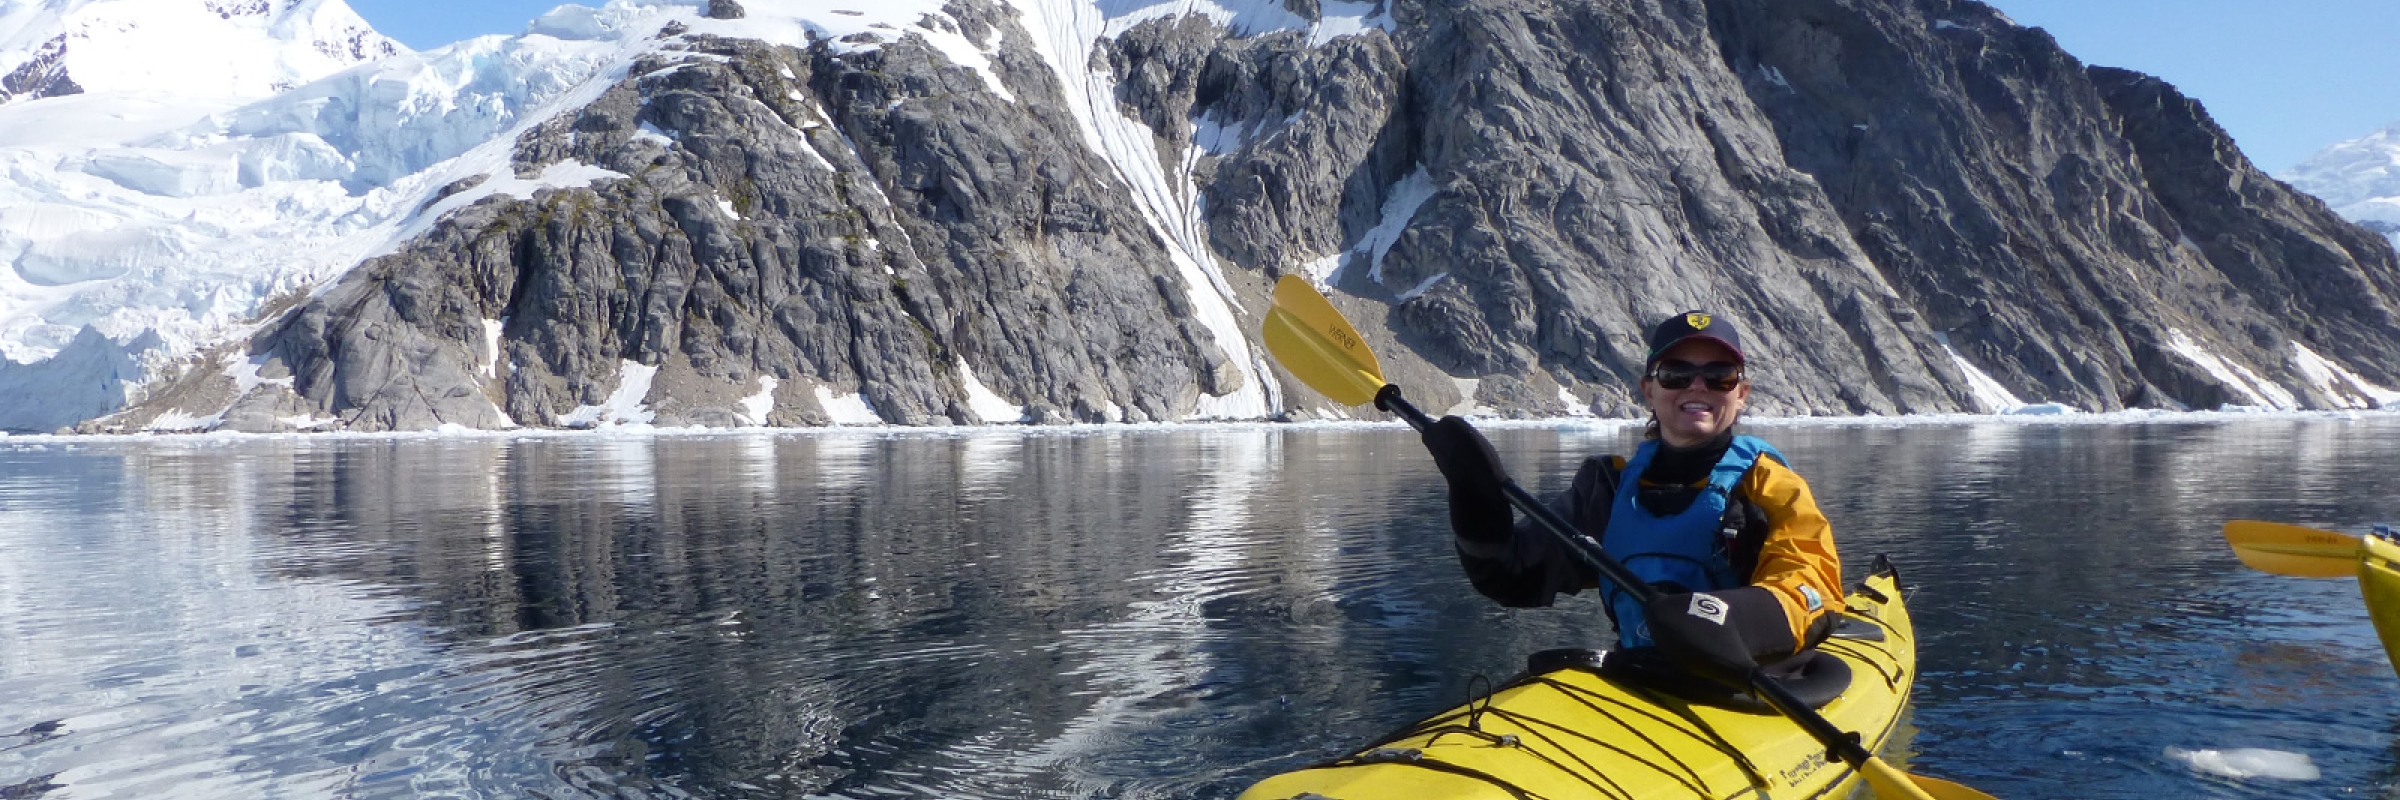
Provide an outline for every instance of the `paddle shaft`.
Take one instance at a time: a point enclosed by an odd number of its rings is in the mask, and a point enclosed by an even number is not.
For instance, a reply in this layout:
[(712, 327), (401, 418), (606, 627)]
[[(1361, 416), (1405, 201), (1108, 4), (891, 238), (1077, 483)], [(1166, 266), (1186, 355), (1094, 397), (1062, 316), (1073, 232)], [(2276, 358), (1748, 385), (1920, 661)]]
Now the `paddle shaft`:
[[(1572, 524), (1509, 478), (1502, 478), (1501, 489), (1511, 504), (1534, 519), (1542, 528), (1564, 543), (1587, 565), (1647, 606), (1658, 594), (1606, 552), (1599, 542), (1575, 529)], [(1784, 688), (1754, 668), (1748, 675), (1748, 688), (1828, 748), (1830, 754), (1858, 769), (1872, 758), (1854, 734), (1843, 732)], [(1387, 384), (1375, 396), (1376, 407), (1399, 416), (1421, 434), (1436, 422), (1402, 397), (1397, 385)]]

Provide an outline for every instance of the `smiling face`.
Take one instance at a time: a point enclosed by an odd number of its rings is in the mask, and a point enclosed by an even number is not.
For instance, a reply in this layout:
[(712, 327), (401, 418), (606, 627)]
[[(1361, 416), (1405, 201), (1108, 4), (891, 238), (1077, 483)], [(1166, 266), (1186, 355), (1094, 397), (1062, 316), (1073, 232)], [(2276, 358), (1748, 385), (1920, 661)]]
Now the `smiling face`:
[[(1705, 379), (1695, 379), (1684, 389), (1668, 390), (1646, 375), (1640, 383), (1642, 393), (1659, 426), (1660, 438), (1669, 445), (1687, 447), (1706, 442), (1734, 424), (1745, 405), (1751, 387), (1746, 379), (1729, 391), (1713, 390)], [(1678, 343), (1661, 354), (1659, 361), (1678, 360), (1695, 364), (1714, 362), (1739, 362), (1739, 357), (1729, 348), (1714, 340), (1695, 338)]]

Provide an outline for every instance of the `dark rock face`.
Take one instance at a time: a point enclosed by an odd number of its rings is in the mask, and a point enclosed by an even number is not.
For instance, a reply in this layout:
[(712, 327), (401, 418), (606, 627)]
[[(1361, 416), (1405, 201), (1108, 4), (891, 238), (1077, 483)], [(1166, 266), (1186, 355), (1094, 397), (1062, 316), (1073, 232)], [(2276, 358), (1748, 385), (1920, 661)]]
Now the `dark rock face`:
[[(1505, 412), (1557, 414), (1557, 388), (1583, 398), (1621, 396), (1647, 360), (1640, 331), (1674, 311), (1705, 307), (1742, 320), (1762, 352), (1755, 408), (1780, 413), (1887, 413), (1950, 410), (1971, 402), (1954, 365), (1846, 233), (1811, 177), (1782, 163), (1770, 126), (1720, 60), (1699, 4), (1662, 16), (1635, 5), (1484, 2), (1467, 9), (1434, 4), (1395, 7), (1400, 42), (1375, 31), (1312, 49), (1297, 35), (1230, 41), (1207, 40), (1194, 20), (1138, 28), (1121, 38), (1117, 50), (1131, 61), (1128, 95), (1171, 98), (1162, 110), (1250, 132), (1202, 178), (1218, 252), (1271, 274), (1337, 265), (1331, 284), (1391, 306), (1382, 320), (1406, 348), (1451, 377), (1538, 383), (1516, 394), (1537, 400), (1490, 403)], [(1149, 85), (1149, 76), (1184, 76), (1183, 84)], [(1203, 52), (1181, 52), (1161, 42), (1194, 42)], [(1386, 213), (1421, 199), (1412, 217)]]
[[(2312, 374), (2311, 353), (2383, 386), (2400, 386), (2400, 270), (2389, 242), (2256, 172), (2194, 102), (2153, 78), (2078, 64), (2051, 40), (1969, 0), (1475, 0), (1471, 3), (1391, 0), (1356, 34), (1318, 40), (1312, 30), (1235, 36), (1199, 15), (1148, 20), (1099, 45), (1088, 66), (1115, 78), (1114, 109), (1154, 133), (1158, 167), (1197, 194), (1199, 233), (1254, 332), (1270, 280), (1292, 272), (1319, 278), (1418, 398), (1525, 417), (1586, 410), (1628, 417), (1647, 324), (1683, 309), (1706, 308), (1740, 321), (1753, 358), (1754, 409), (1775, 414), (1888, 414), (1984, 409), (1962, 361), (2023, 398), (2101, 410), (2269, 403), (2354, 407), (2366, 399)], [(517, 141), (518, 178), (585, 164), (622, 176), (466, 204), (397, 253), (368, 262), (252, 344), (261, 382), (224, 424), (276, 428), (297, 413), (359, 430), (564, 424), (655, 377), (643, 399), (663, 424), (831, 424), (855, 394), (883, 421), (914, 425), (997, 421), (980, 385), (1037, 422), (1177, 420), (1262, 378), (1211, 333), (1193, 286), (1117, 166), (1093, 151), (1057, 78), (1006, 5), (960, 0), (929, 21), (986, 42), (1006, 96), (917, 37), (850, 54), (689, 37), (652, 56), (597, 102)], [(1278, 412), (1331, 413), (1286, 376)], [(1319, 3), (1292, 2), (1295, 17), (1322, 23)]]
[(62, 34), (46, 42), (27, 59), (0, 76), (0, 103), (79, 94), (84, 90), (68, 75), (64, 62), (67, 44), (66, 35)]
[[(738, 401), (776, 379), (771, 414), (749, 422), (800, 425), (836, 422), (819, 397), (860, 395), (882, 421), (911, 425), (988, 422), (972, 409), (960, 364), (1036, 422), (1180, 419), (1194, 411), (1198, 392), (1225, 393), (1240, 379), (1198, 323), (1159, 243), (1060, 115), (1037, 113), (1063, 104), (1045, 84), (1016, 85), (1013, 106), (917, 39), (842, 58), (746, 42), (701, 39), (635, 67), (631, 78), (582, 111), (559, 118), (517, 142), (519, 178), (570, 160), (627, 176), (536, 193), (531, 199), (488, 198), (454, 214), (399, 253), (373, 260), (292, 315), (256, 349), (320, 413), (353, 430), (559, 424), (575, 408), (600, 405), (621, 388), (627, 362), (660, 371), (649, 398), (664, 424), (732, 424)], [(482, 354), (486, 320), (501, 322), (497, 365)]]
[(2248, 302), (2240, 331), (2271, 350), (2298, 344), (2352, 366), (2366, 378), (2390, 387), (2400, 380), (2400, 264), (2389, 242), (2371, 228), (2344, 223), (2318, 199), (2292, 190), (2255, 169), (2198, 105), (2158, 79), (2125, 70), (2092, 68), (2092, 79), (2122, 122), (2124, 133), (2139, 155), (2148, 184), (2215, 268)]
[[(1710, 23), (1726, 61), (1770, 119), (1790, 163), (1815, 177), (1854, 238), (1925, 322), (1979, 367), (2023, 395), (2065, 401), (2090, 409), (2202, 407), (2257, 400), (2173, 350), (2184, 341), (2295, 391), (2311, 406), (2341, 403), (2309, 387), (2293, 366), (2294, 343), (2338, 359), (2363, 376), (2391, 384), (2395, 271), (2390, 248), (2252, 168), (2198, 106), (2159, 81), (2119, 70), (2082, 68), (2043, 32), (2014, 26), (1978, 2), (1938, 0), (1906, 2), (1710, 0)], [(2362, 326), (2336, 338), (2323, 323), (2341, 317)]]

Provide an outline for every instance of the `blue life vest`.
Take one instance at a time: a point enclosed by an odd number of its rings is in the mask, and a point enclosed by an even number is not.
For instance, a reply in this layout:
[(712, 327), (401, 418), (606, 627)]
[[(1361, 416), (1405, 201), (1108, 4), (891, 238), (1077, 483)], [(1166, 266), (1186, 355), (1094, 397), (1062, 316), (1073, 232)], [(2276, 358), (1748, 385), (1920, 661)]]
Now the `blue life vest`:
[[(1667, 516), (1654, 514), (1639, 504), (1640, 476), (1652, 462), (1661, 444), (1655, 440), (1644, 442), (1621, 473), (1601, 545), (1636, 577), (1650, 584), (1672, 583), (1694, 592), (1734, 588), (1746, 584), (1746, 576), (1736, 575), (1730, 552), (1739, 529), (1725, 530), (1724, 519), (1734, 491), (1762, 454), (1782, 460), (1781, 454), (1765, 441), (1751, 436), (1735, 436), (1698, 495), (1683, 511)], [(1642, 605), (1614, 582), (1601, 578), (1601, 590), (1619, 631), (1620, 648), (1652, 645)]]

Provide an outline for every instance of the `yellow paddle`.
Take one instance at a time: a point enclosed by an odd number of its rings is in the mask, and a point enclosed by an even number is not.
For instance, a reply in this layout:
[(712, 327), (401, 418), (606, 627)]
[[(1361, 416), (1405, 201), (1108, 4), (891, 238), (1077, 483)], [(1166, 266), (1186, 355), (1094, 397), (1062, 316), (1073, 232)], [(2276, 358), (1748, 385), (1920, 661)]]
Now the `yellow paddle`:
[(2321, 578), (2352, 578), (2358, 574), (2362, 544), (2359, 536), (2279, 523), (2235, 519), (2224, 524), (2223, 533), (2239, 559), (2253, 569), (2284, 576)]
[[(1269, 352), (1304, 383), (1337, 402), (1354, 406), (1372, 401), (1377, 408), (1398, 415), (1419, 432), (1435, 423), (1403, 398), (1398, 387), (1383, 380), (1377, 360), (1348, 321), (1304, 279), (1287, 274), (1274, 290), (1274, 305), (1261, 331)], [(1956, 783), (1904, 772), (1862, 748), (1856, 735), (1844, 732), (1759, 671), (1751, 672), (1750, 689), (1796, 723), (1864, 777), (1877, 796), (1886, 800), (1994, 800), (1992, 796)], [(1636, 578), (1592, 540), (1512, 481), (1504, 479), (1501, 488), (1511, 503), (1564, 542), (1600, 574), (1647, 602), (1653, 594), (1648, 584)]]

